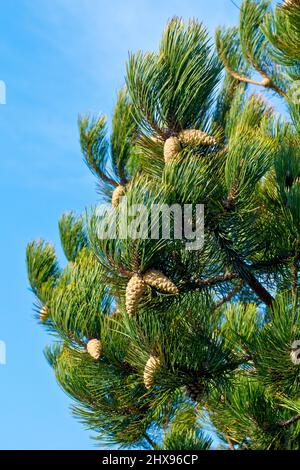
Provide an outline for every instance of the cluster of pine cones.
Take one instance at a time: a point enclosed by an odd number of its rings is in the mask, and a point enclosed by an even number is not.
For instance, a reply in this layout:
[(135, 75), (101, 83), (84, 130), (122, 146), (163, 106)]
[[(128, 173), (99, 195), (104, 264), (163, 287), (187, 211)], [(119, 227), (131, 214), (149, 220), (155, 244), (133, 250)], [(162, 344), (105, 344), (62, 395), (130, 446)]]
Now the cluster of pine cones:
[[(166, 164), (172, 162), (180, 152), (184, 146), (209, 146), (216, 145), (217, 142), (215, 138), (202, 131), (195, 129), (188, 129), (180, 132), (178, 135), (167, 138), (164, 143), (164, 160)], [(118, 207), (121, 198), (125, 195), (125, 186), (120, 184), (113, 190), (111, 202), (114, 207)], [(151, 139), (155, 142), (161, 142), (161, 139), (154, 137)]]
[(176, 156), (177, 156), (184, 146), (211, 146), (217, 143), (215, 138), (211, 136), (206, 133), (196, 129), (189, 129), (181, 131), (177, 136), (172, 136), (167, 139), (164, 144), (164, 159), (166, 164), (172, 162)]
[[(178, 294), (178, 288), (169, 278), (159, 271), (155, 269), (150, 269), (143, 274), (134, 274), (128, 282), (126, 290), (126, 310), (129, 315), (135, 314), (140, 300), (148, 286), (155, 288), (163, 292), (171, 294)], [(181, 131), (177, 136), (170, 136), (164, 143), (164, 159), (166, 164), (172, 162), (182, 149), (186, 145), (197, 146), (211, 146), (216, 144), (216, 139), (199, 130), (193, 129)], [(156, 356), (150, 355), (144, 370), (144, 385), (148, 390), (154, 385), (154, 375), (161, 365), (160, 359)], [(97, 339), (92, 339), (87, 342), (86, 351), (97, 361), (101, 354), (102, 347), (101, 342)], [(112, 194), (112, 198), (111, 202), (114, 207), (118, 207), (121, 197), (125, 196), (125, 187), (120, 184), (115, 189)], [(196, 386), (188, 386), (187, 391), (192, 399), (197, 400), (200, 392)]]
[(146, 289), (147, 285), (155, 288), (163, 292), (173, 294), (178, 294), (178, 289), (172, 281), (162, 273), (160, 271), (153, 269), (149, 269), (146, 273), (142, 275), (138, 274), (134, 274), (129, 281), (127, 285), (126, 292), (126, 310), (129, 315), (133, 315), (136, 311), (140, 300)]

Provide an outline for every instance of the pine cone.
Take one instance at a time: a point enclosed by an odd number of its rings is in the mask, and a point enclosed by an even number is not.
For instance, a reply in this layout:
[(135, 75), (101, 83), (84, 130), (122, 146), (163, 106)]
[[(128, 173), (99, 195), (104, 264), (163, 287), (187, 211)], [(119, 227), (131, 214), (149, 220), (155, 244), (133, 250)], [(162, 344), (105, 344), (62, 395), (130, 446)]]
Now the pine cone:
[(39, 319), (43, 324), (46, 321), (49, 316), (50, 310), (49, 312), (49, 308), (45, 305), (40, 309), (39, 315)]
[(290, 7), (295, 7), (300, 6), (300, 1), (298, 0), (284, 0), (283, 4), (281, 5), (283, 9), (284, 8), (288, 9)]
[(129, 315), (133, 315), (136, 311), (139, 301), (143, 294), (145, 290), (146, 285), (141, 276), (137, 274), (135, 274), (129, 281), (127, 285), (126, 292), (126, 310)]
[(87, 351), (90, 355), (92, 357), (96, 360), (98, 360), (100, 356), (102, 347), (101, 346), (101, 342), (97, 339), (91, 339), (93, 340), (89, 340), (86, 347), (87, 349)]
[(202, 384), (196, 383), (192, 383), (194, 384), (189, 385), (186, 387), (186, 391), (189, 396), (192, 400), (196, 402), (200, 402), (203, 396), (203, 394), (204, 388)]
[(160, 366), (160, 360), (157, 356), (150, 355), (150, 357), (147, 362), (144, 371), (144, 384), (147, 389), (151, 388), (154, 382), (154, 374)]
[(119, 203), (120, 198), (125, 195), (125, 190), (124, 186), (120, 185), (118, 185), (115, 189), (112, 194), (112, 197), (111, 202), (114, 207), (117, 207)]
[(179, 140), (185, 145), (199, 146), (200, 145), (207, 146), (214, 145), (216, 144), (216, 140), (214, 137), (210, 136), (206, 133), (196, 129), (188, 129), (180, 132), (178, 136)]
[(169, 278), (159, 271), (154, 269), (149, 269), (143, 276), (143, 278), (144, 282), (150, 286), (162, 291), (162, 292), (166, 292), (172, 294), (176, 294), (178, 293), (178, 289), (175, 284), (171, 282)]
[(166, 164), (172, 161), (176, 155), (180, 152), (181, 148), (180, 140), (177, 137), (173, 136), (174, 137), (170, 137), (165, 141), (164, 146), (164, 159)]

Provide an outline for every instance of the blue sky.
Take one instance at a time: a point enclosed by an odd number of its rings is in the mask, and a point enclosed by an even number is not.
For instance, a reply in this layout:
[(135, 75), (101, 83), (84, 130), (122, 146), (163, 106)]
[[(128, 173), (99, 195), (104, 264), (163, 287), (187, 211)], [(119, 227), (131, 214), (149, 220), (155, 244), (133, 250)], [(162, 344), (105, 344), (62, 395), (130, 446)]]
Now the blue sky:
[(7, 365), (0, 365), (0, 449), (90, 449), (95, 447), (87, 432), (71, 416), (68, 408), (70, 401), (59, 388), (43, 356), (43, 348), (51, 340), (34, 321), (32, 307), (33, 297), (28, 288), (25, 264), (25, 250), (27, 242), (35, 237), (52, 240), (63, 263), (63, 256), (59, 245), (57, 220), (64, 211), (73, 209), (79, 212), (97, 201), (95, 182), (82, 161), (78, 142), (77, 115), (86, 112), (111, 114), (117, 91), (123, 85), (125, 65), (128, 51), (156, 49), (163, 28), (168, 18), (174, 15), (201, 18), (212, 33), (218, 24), (234, 24), (239, 10), (228, 0), (40, 0), (1, 0), (0, 31), (0, 79), (5, 81), (7, 88), (7, 104), (0, 106), (0, 151), (1, 265), (0, 340), (5, 341), (7, 350)]

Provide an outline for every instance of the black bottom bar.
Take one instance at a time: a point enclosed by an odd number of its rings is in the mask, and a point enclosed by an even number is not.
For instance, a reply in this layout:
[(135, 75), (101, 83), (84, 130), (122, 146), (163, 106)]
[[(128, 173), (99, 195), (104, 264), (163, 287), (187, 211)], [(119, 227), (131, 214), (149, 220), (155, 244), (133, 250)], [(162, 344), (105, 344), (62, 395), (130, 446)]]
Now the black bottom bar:
[(188, 468), (198, 466), (204, 466), (208, 464), (226, 466), (240, 465), (244, 463), (248, 466), (265, 463), (269, 465), (273, 463), (277, 465), (286, 467), (287, 465), (294, 464), (299, 466), (300, 460), (300, 451), (295, 451), (291, 452), (287, 451), (206, 451), (199, 452), (195, 451), (116, 451), (114, 450), (76, 451), (7, 451), (0, 451), (0, 460), (2, 468), (4, 463), (25, 465), (32, 462), (38, 462), (50, 464), (55, 463), (61, 464), (65, 462), (69, 465), (86, 465), (90, 462), (103, 468), (111, 466), (136, 469), (137, 468), (148, 466), (161, 466), (170, 467), (179, 465)]

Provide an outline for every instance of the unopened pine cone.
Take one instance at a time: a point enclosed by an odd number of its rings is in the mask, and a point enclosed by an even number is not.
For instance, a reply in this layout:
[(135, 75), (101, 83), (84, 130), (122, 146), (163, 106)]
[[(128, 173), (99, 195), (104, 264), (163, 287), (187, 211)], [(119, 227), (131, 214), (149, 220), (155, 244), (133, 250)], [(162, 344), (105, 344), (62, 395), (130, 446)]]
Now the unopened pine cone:
[(186, 391), (189, 396), (193, 401), (198, 402), (200, 401), (203, 396), (203, 385), (196, 383), (189, 385), (186, 387)]
[(167, 139), (164, 144), (164, 159), (165, 163), (168, 163), (172, 161), (180, 151), (181, 149), (181, 145), (180, 141), (178, 137), (172, 136)]
[(133, 315), (136, 312), (138, 304), (145, 290), (146, 286), (146, 285), (141, 276), (135, 273), (129, 281), (126, 288), (126, 310), (129, 315)]
[(163, 292), (169, 293), (172, 294), (176, 294), (178, 293), (178, 289), (174, 283), (166, 276), (158, 270), (154, 269), (149, 269), (143, 276), (143, 278), (144, 282), (150, 286), (155, 288)]
[(154, 375), (157, 370), (160, 366), (160, 360), (157, 356), (150, 355), (150, 357), (147, 362), (144, 371), (144, 384), (147, 389), (149, 389), (153, 386), (154, 382)]
[(201, 145), (206, 146), (215, 145), (217, 140), (213, 137), (202, 131), (195, 129), (186, 129), (188, 130), (184, 130), (179, 133), (178, 137), (182, 144), (187, 145), (199, 146)]
[(101, 342), (97, 339), (93, 339), (89, 340), (86, 347), (87, 351), (90, 355), (92, 357), (96, 360), (98, 360), (100, 356), (101, 352)]
[(39, 319), (43, 324), (46, 321), (49, 316), (49, 308), (45, 305), (40, 309), (39, 315)]
[(119, 203), (120, 198), (124, 196), (125, 194), (125, 190), (124, 186), (120, 185), (118, 185), (115, 189), (112, 194), (112, 197), (111, 202), (114, 207), (117, 207)]

